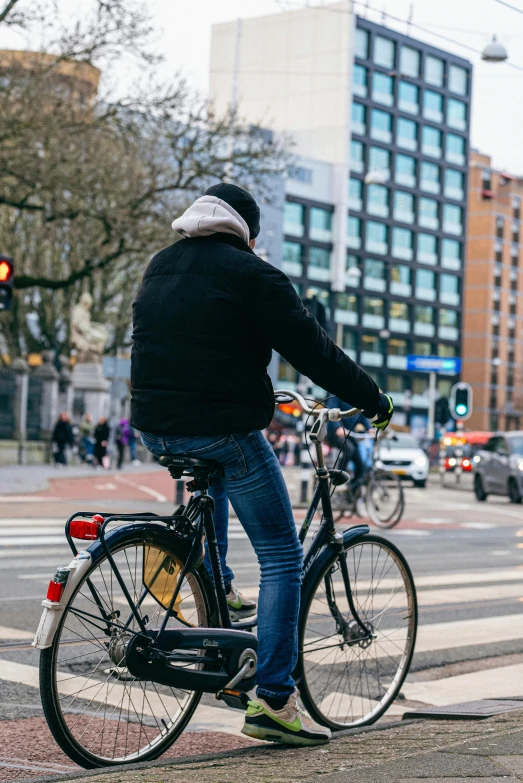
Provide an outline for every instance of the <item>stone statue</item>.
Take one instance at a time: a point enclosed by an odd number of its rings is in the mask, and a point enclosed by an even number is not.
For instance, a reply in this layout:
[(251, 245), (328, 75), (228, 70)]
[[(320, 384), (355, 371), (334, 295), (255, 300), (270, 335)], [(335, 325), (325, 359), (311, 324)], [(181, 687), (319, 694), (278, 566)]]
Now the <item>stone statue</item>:
[(77, 363), (101, 363), (103, 351), (108, 338), (108, 332), (104, 324), (91, 321), (90, 311), (93, 304), (93, 297), (88, 293), (83, 293), (78, 304), (72, 309), (71, 332), (71, 338), (73, 346), (77, 352)]

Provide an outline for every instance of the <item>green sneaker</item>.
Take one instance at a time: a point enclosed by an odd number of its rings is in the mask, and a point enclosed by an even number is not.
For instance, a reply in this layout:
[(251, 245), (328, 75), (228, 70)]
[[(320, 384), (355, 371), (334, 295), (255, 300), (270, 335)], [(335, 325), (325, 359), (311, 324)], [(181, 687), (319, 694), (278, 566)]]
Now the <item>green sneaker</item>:
[(242, 733), (252, 738), (300, 746), (309, 746), (329, 743), (331, 736), (331, 731), (313, 721), (311, 717), (299, 706), (298, 701), (299, 694), (297, 690), (290, 697), (285, 707), (280, 710), (274, 710), (260, 697), (253, 701), (249, 701)]
[(257, 610), (257, 603), (249, 600), (232, 584), (230, 590), (226, 595), (230, 616), (232, 620), (239, 620), (250, 617), (255, 615)]

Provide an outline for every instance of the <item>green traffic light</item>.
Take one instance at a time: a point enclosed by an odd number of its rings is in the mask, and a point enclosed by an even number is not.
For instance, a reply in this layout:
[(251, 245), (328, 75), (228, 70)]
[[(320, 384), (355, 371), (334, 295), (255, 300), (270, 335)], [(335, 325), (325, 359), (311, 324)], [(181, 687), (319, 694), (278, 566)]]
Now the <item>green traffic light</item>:
[(461, 403), (461, 404), (456, 405), (455, 411), (456, 410), (456, 415), (462, 416), (466, 414), (468, 409), (466, 405)]

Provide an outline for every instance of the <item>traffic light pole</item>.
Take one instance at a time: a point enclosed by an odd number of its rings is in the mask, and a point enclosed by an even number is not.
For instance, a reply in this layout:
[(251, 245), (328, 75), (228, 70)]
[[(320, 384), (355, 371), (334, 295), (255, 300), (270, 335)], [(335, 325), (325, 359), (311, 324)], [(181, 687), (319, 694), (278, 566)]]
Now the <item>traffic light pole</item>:
[(458, 436), (457, 443), (455, 451), (456, 463), (455, 471), (456, 475), (456, 483), (460, 485), (462, 470), (462, 460), (463, 452), (461, 440), (461, 435), (464, 428), (463, 421), (459, 420), (456, 423), (456, 431)]
[(435, 414), (436, 392), (436, 372), (429, 372), (429, 410), (428, 417), (427, 436), (431, 443), (434, 439), (435, 433)]

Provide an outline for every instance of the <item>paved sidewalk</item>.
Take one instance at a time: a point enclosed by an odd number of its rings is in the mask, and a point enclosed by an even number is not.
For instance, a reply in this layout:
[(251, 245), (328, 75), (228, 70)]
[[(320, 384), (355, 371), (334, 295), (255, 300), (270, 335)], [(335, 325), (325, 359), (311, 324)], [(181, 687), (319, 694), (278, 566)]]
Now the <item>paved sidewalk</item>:
[(83, 773), (73, 776), (60, 776), (61, 782), (84, 776), (100, 783), (214, 783), (312, 783), (412, 783), (419, 781), (426, 783), (443, 783), (453, 781), (461, 783), (505, 783), (509, 781), (523, 781), (523, 710), (480, 721), (411, 721), (341, 734), (326, 747), (303, 749), (291, 749), (266, 745), (228, 753), (181, 759), (168, 763), (156, 762), (113, 771)]

